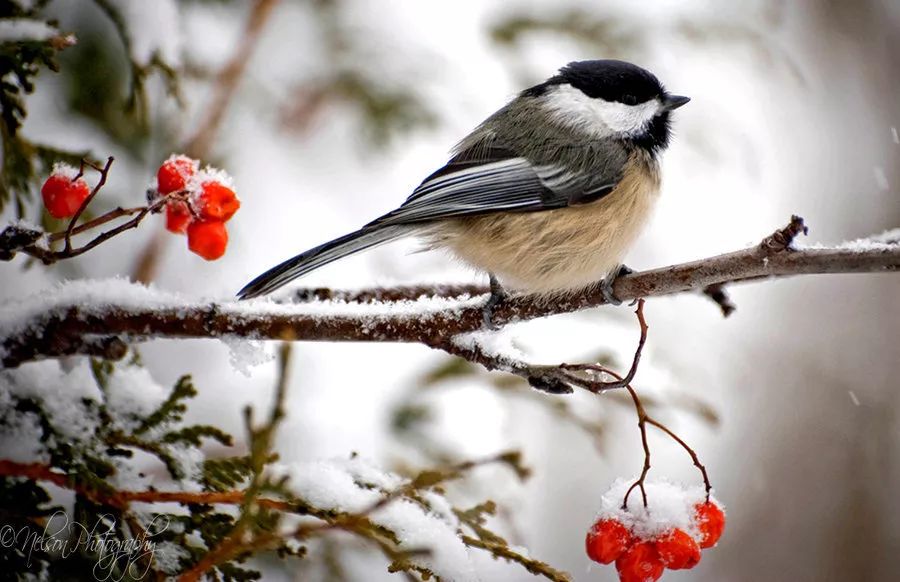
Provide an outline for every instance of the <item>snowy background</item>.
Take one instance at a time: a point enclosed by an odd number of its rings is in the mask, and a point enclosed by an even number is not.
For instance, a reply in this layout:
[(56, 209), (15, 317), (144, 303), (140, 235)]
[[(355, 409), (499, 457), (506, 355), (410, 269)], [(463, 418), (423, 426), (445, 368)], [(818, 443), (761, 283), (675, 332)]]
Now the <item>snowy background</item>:
[[(335, 62), (323, 32), (328, 27), (305, 2), (285, 2), (277, 7), (213, 148), (214, 161), (233, 175), (244, 206), (230, 224), (231, 242), (225, 258), (211, 264), (186, 251), (184, 239), (166, 234), (153, 285), (196, 297), (228, 298), (258, 273), (308, 247), (346, 233), (399, 204), (419, 181), (444, 162), (450, 146), (514, 94), (571, 60), (612, 57), (633, 61), (655, 72), (668, 88), (693, 100), (675, 115), (675, 138), (664, 158), (664, 193), (654, 220), (626, 262), (637, 270), (708, 256), (757, 242), (796, 213), (808, 220), (811, 242), (831, 243), (879, 232), (900, 225), (900, 100), (900, 4), (883, 2), (745, 2), (736, 7), (712, 2), (565, 2), (358, 2), (341, 3), (340, 24), (356, 32), (357, 45)], [(635, 385), (671, 405), (656, 412), (697, 449), (729, 514), (725, 537), (694, 571), (666, 573), (666, 580), (889, 580), (900, 544), (900, 280), (894, 275), (807, 277), (730, 289), (739, 310), (727, 320), (703, 297), (681, 296), (647, 302), (650, 342)], [(483, 376), (458, 377), (421, 390), (423, 378), (448, 358), (419, 345), (297, 344), (286, 419), (277, 446), (285, 462), (306, 462), (358, 453), (388, 468), (414, 466), (431, 458), (465, 458), (521, 447), (535, 475), (522, 487), (503, 471), (482, 470), (455, 495), (495, 499), (505, 507), (501, 526), (515, 543), (580, 580), (614, 580), (614, 568), (591, 567), (582, 543), (605, 490), (618, 477), (638, 473), (642, 459), (632, 411), (615, 398), (567, 397), (581, 416), (605, 426), (600, 444), (554, 413), (548, 396), (529, 394), (526, 387), (501, 391)], [(211, 341), (156, 341), (140, 347), (144, 360), (157, 382), (169, 386), (183, 373), (192, 373), (201, 392), (190, 414), (240, 435), (242, 405), (268, 406), (274, 383), (273, 349)], [(109, 205), (138, 203), (158, 162), (170, 155), (169, 138), (149, 139), (137, 155), (85, 118), (72, 114), (64, 76), (44, 74), (30, 104), (26, 135), (51, 144), (118, 156), (108, 187)], [(159, 48), (170, 62), (215, 70), (230, 56), (243, 27), (246, 4), (130, 2), (140, 28), (132, 49), (140, 60)], [(333, 66), (358, 67), (377, 85), (411, 94), (430, 111), (435, 122), (378, 142), (368, 138), (360, 112), (343, 102), (326, 104), (301, 131), (289, 129), (284, 113), (302, 88), (328, 76)], [(549, 363), (612, 354), (623, 369), (638, 335), (630, 309), (605, 309), (509, 328), (507, 339), (535, 360)], [(437, 253), (418, 253), (410, 240), (342, 261), (309, 276), (301, 285), (339, 287), (485, 280)], [(67, 278), (129, 277), (139, 256), (162, 229), (161, 219), (69, 263), (24, 271), (21, 262), (0, 265), (0, 299), (18, 298)], [(550, 17), (576, 8), (607, 24), (590, 44), (558, 32), (538, 31), (506, 48), (491, 40), (488, 30), (513, 16)], [(162, 130), (185, 137), (195, 129), (209, 96), (209, 82), (187, 79), (183, 112), (166, 97), (161, 83), (151, 82), (150, 114)], [(695, 484), (699, 480), (686, 455), (671, 442), (652, 435), (655, 474)], [(51, 3), (63, 31), (112, 35), (97, 14), (66, 0)], [(341, 555), (349, 580), (391, 580), (379, 555), (351, 545)], [(434, 414), (411, 442), (391, 430), (395, 410), (413, 399)], [(481, 562), (483, 580), (531, 580), (519, 567)], [(271, 564), (270, 579), (317, 579), (316, 569), (292, 572)], [(698, 414), (697, 401), (712, 408), (718, 423)]]

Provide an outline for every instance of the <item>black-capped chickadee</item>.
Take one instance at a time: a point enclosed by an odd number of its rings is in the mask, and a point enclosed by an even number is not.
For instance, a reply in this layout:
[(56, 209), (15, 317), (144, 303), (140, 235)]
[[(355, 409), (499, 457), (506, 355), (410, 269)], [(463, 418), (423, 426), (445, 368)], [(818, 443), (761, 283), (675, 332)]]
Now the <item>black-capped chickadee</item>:
[(337, 259), (407, 235), (421, 235), (429, 249), (448, 249), (457, 257), (490, 275), (493, 291), (488, 310), (503, 296), (498, 280), (512, 289), (543, 294), (574, 292), (604, 281), (608, 291), (625, 254), (641, 230), (658, 195), (660, 183), (658, 157), (670, 138), (669, 112), (687, 103), (690, 98), (669, 94), (653, 74), (631, 63), (613, 60), (592, 60), (570, 63), (547, 81), (525, 90), (480, 125), (457, 145), (449, 162), (422, 182), (401, 206), (351, 233), (303, 252), (260, 275), (238, 293), (241, 298), (258, 297)]

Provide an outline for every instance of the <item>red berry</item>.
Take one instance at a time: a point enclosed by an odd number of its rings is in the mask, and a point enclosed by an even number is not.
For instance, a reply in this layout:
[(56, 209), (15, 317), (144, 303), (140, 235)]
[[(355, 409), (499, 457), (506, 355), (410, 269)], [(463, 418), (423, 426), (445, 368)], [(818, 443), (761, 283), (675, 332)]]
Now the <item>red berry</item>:
[(616, 520), (610, 519), (604, 519), (595, 523), (586, 535), (586, 552), (591, 560), (604, 564), (610, 564), (622, 555), (632, 542), (631, 534), (626, 527)]
[(193, 218), (186, 203), (177, 201), (173, 201), (166, 205), (166, 229), (176, 234), (182, 234), (186, 232), (188, 226), (191, 222)]
[(197, 199), (198, 214), (205, 219), (226, 221), (230, 219), (240, 207), (240, 203), (233, 190), (216, 181), (207, 181), (202, 184), (200, 193)]
[(193, 176), (196, 171), (197, 162), (185, 156), (177, 156), (167, 160), (159, 167), (157, 175), (157, 188), (160, 194), (164, 195), (184, 189), (189, 178)]
[(668, 568), (673, 570), (694, 568), (701, 559), (700, 547), (694, 539), (681, 529), (676, 529), (656, 541), (656, 548), (664, 565)]
[(225, 252), (228, 240), (228, 235), (224, 223), (220, 221), (192, 221), (187, 228), (188, 246), (191, 251), (207, 260), (215, 260), (221, 257)]
[(654, 582), (662, 576), (665, 567), (653, 542), (640, 542), (635, 544), (619, 557), (616, 561), (616, 566), (621, 582)]
[(49, 213), (56, 218), (66, 218), (74, 216), (83, 203), (90, 194), (90, 189), (85, 181), (81, 178), (74, 180), (62, 174), (52, 174), (45, 182), (41, 190), (43, 202)]
[(704, 549), (715, 546), (724, 531), (725, 523), (725, 516), (723, 511), (718, 505), (711, 501), (707, 501), (695, 506), (695, 518), (701, 533), (700, 547)]

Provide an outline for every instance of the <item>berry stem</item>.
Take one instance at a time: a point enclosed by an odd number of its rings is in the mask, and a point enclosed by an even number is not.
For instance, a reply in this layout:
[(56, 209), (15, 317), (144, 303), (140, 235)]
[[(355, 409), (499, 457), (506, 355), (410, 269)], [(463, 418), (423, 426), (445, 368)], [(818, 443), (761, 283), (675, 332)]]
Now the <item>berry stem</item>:
[(71, 219), (65, 232), (65, 243), (63, 252), (67, 253), (72, 251), (71, 238), (76, 223), (86, 208), (91, 202), (96, 195), (105, 184), (112, 164), (114, 160), (114, 156), (109, 156), (104, 167), (100, 167), (84, 159), (82, 159), (78, 175), (72, 181), (79, 179), (83, 174), (86, 165), (96, 170), (100, 173), (100, 178), (88, 197), (82, 202), (75, 214)]
[[(82, 254), (90, 250), (109, 239), (127, 230), (137, 227), (146, 215), (162, 208), (168, 202), (163, 198), (148, 206), (139, 208), (136, 215), (130, 220), (112, 229), (103, 232), (81, 247), (73, 249), (69, 248), (57, 253), (50, 253), (52, 258), (51, 262), (64, 258), (71, 258)], [(68, 237), (69, 233), (67, 230), (66, 235), (68, 244)]]
[(650, 417), (645, 417), (645, 422), (654, 426), (663, 431), (685, 449), (693, 461), (694, 466), (698, 468), (702, 475), (706, 492), (706, 500), (709, 501), (712, 487), (708, 475), (706, 468), (700, 461), (698, 456), (694, 450), (682, 439), (675, 434), (672, 430), (658, 421)]
[(635, 488), (639, 488), (641, 492), (643, 504), (646, 509), (648, 502), (645, 486), (645, 481), (651, 467), (651, 455), (649, 447), (646, 427), (649, 417), (635, 389), (628, 384), (626, 387), (634, 403), (636, 412), (638, 417), (638, 422), (644, 454), (644, 462), (640, 477), (630, 486), (625, 495), (623, 501), (622, 509), (627, 510), (627, 504), (630, 495)]
[(577, 383), (581, 379), (568, 372), (575, 371), (584, 371), (605, 373), (617, 379), (611, 382), (592, 382), (590, 391), (597, 393), (616, 389), (627, 388), (631, 383), (636, 375), (647, 338), (649, 327), (645, 319), (643, 310), (644, 306), (644, 298), (637, 299), (637, 308), (635, 312), (640, 326), (640, 336), (630, 369), (624, 377), (598, 364), (562, 364), (557, 367), (563, 371), (564, 378)]
[(627, 503), (631, 493), (637, 488), (641, 491), (643, 504), (647, 508), (648, 502), (645, 487), (645, 481), (651, 467), (651, 454), (648, 442), (646, 425), (649, 424), (661, 430), (678, 443), (690, 456), (695, 467), (700, 470), (704, 483), (708, 502), (712, 487), (705, 467), (694, 450), (672, 430), (662, 423), (649, 415), (635, 389), (630, 385), (635, 375), (647, 337), (649, 327), (644, 316), (644, 299), (638, 299), (636, 313), (641, 330), (640, 338), (629, 373), (623, 377), (616, 372), (598, 364), (560, 365), (563, 370), (591, 371), (604, 373), (616, 378), (616, 382), (602, 383), (603, 390), (624, 387), (629, 393), (635, 406), (644, 454), (644, 462), (640, 476), (628, 489), (623, 500), (622, 508), (627, 510)]
[(119, 207), (101, 215), (74, 228), (70, 232), (67, 230), (54, 233), (48, 235), (47, 239), (50, 243), (65, 239), (67, 233), (73, 236), (97, 227), (120, 217), (133, 215), (143, 211), (146, 207), (142, 206), (140, 207), (125, 208)]

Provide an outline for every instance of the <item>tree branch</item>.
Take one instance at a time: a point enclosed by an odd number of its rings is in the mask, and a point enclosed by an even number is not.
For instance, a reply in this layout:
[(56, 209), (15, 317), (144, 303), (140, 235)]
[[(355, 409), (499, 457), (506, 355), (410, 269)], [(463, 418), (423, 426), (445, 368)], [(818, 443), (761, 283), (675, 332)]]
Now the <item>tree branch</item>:
[[(98, 338), (122, 336), (129, 341), (141, 341), (161, 336), (172, 338), (240, 338), (315, 341), (369, 341), (421, 343), (441, 350), (456, 336), (482, 329), (482, 298), (474, 294), (487, 288), (465, 287), (466, 296), (432, 296), (426, 300), (371, 304), (314, 301), (310, 303), (286, 305), (263, 301), (208, 303), (187, 303), (183, 299), (131, 285), (121, 293), (67, 293), (65, 286), (54, 294), (33, 298), (34, 304), (12, 305), (0, 310), (0, 359), (5, 367), (41, 358), (80, 353), (90, 339), (95, 352)], [(701, 260), (631, 274), (618, 278), (613, 286), (616, 296), (625, 301), (641, 298), (701, 291), (711, 286), (807, 274), (894, 272), (900, 269), (900, 245), (879, 244), (866, 247), (793, 249), (790, 242), (805, 227), (797, 217), (788, 227), (781, 229), (754, 247)], [(605, 301), (599, 288), (555, 301), (531, 295), (513, 297), (495, 306), (493, 320), (497, 326), (604, 305)], [(424, 287), (363, 291), (362, 297), (385, 296), (398, 299), (421, 297)], [(339, 298), (354, 294), (345, 292), (328, 292)], [(135, 294), (146, 294), (145, 301), (135, 301)], [(435, 288), (455, 293), (459, 288)]]

